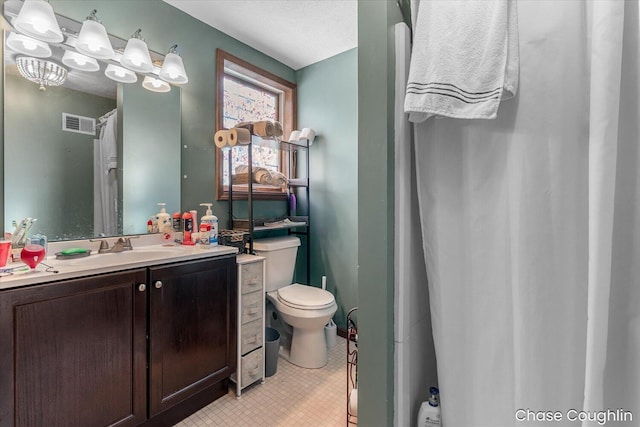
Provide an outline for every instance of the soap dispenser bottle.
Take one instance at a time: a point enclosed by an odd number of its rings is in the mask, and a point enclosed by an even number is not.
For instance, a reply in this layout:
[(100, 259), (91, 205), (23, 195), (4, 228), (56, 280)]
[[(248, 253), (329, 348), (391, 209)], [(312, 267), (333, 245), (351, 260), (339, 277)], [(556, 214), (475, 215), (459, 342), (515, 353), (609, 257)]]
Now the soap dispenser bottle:
[(430, 396), (428, 401), (422, 403), (420, 409), (419, 408), (417, 427), (441, 427), (441, 415), (439, 401), (439, 389), (436, 387), (430, 387), (429, 392)]
[(218, 218), (213, 214), (211, 209), (212, 203), (201, 203), (200, 206), (206, 206), (207, 208), (205, 215), (201, 219), (201, 224), (210, 224), (209, 244), (213, 246), (214, 245), (218, 245)]
[(157, 203), (161, 208), (160, 212), (156, 216), (157, 232), (163, 233), (167, 225), (171, 226), (171, 217), (166, 211), (165, 207), (167, 203)]

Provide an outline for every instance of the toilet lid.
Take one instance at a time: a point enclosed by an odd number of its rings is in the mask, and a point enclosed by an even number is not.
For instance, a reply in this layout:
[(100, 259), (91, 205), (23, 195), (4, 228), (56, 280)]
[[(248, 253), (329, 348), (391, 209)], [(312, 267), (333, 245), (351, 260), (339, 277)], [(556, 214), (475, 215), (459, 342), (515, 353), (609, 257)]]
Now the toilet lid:
[(320, 309), (330, 307), (335, 301), (334, 297), (330, 292), (316, 287), (298, 284), (297, 283), (278, 289), (278, 297), (281, 302), (295, 308), (308, 309)]

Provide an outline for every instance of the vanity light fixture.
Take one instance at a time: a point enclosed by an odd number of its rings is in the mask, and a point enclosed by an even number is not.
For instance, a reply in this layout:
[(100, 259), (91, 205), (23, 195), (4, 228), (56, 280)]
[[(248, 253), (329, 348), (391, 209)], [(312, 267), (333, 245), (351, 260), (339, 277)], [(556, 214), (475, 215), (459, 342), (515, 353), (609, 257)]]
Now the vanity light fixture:
[(62, 59), (62, 63), (68, 67), (83, 71), (89, 72), (93, 72), (98, 71), (100, 67), (96, 59), (81, 54), (70, 50), (66, 50), (64, 54)]
[(142, 85), (145, 89), (155, 92), (168, 92), (171, 90), (171, 86), (166, 82), (149, 76), (145, 76)]
[(100, 20), (96, 17), (97, 10), (94, 9), (83, 23), (75, 45), (76, 50), (80, 53), (98, 59), (110, 59), (115, 55), (105, 27), (102, 24)]
[(23, 56), (16, 57), (16, 62), (19, 73), (25, 78), (40, 85), (40, 91), (45, 91), (47, 86), (59, 86), (63, 84), (66, 79), (68, 73), (67, 69), (54, 62), (45, 59)]
[(48, 43), (58, 43), (63, 41), (63, 36), (51, 5), (46, 0), (25, 0), (19, 13), (13, 23), (14, 27), (21, 33)]
[(132, 71), (116, 65), (110, 64), (106, 67), (105, 75), (109, 78), (115, 81), (123, 83), (135, 83), (137, 80), (137, 75)]
[(158, 76), (165, 81), (170, 83), (181, 84), (186, 84), (188, 80), (182, 59), (177, 52), (177, 44), (172, 46), (166, 55), (161, 69)]
[(141, 29), (138, 29), (131, 37), (128, 41), (121, 59), (120, 60), (121, 65), (133, 71), (143, 73), (148, 73), (153, 70), (153, 66), (147, 45), (141, 35)]
[(34, 57), (43, 58), (49, 58), (52, 54), (51, 49), (47, 43), (24, 35), (13, 32), (10, 32), (7, 38), (6, 45), (14, 51)]

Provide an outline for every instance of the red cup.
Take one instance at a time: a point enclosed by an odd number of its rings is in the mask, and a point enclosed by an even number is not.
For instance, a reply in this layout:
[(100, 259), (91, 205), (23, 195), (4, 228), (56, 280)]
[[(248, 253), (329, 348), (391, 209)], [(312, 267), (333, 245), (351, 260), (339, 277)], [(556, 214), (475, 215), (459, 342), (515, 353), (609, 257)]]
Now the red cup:
[(11, 242), (9, 241), (0, 241), (0, 267), (5, 267), (9, 257), (9, 256), (11, 252)]
[(27, 244), (22, 250), (20, 256), (22, 261), (27, 265), (33, 270), (43, 260), (45, 256), (45, 249), (43, 246), (35, 244)]

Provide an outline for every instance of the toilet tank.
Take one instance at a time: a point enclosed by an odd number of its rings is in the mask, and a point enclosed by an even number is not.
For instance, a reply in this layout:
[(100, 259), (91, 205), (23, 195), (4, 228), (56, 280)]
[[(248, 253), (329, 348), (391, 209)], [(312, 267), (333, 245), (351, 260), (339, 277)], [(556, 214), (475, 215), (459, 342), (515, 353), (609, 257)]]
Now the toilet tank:
[(277, 237), (254, 240), (254, 252), (259, 256), (265, 257), (265, 269), (266, 273), (265, 282), (265, 291), (269, 292), (280, 288), (292, 284), (298, 247), (300, 246), (300, 238), (293, 236), (286, 236), (282, 237)]

